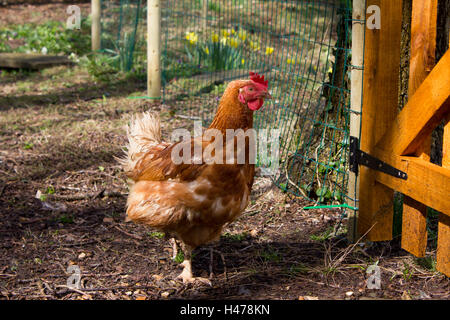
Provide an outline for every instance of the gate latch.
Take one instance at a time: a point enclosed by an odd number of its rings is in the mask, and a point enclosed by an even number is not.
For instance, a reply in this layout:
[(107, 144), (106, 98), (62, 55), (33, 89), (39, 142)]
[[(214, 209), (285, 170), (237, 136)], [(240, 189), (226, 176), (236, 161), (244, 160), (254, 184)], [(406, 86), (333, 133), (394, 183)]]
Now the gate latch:
[(397, 169), (386, 163), (378, 159), (359, 149), (359, 139), (355, 137), (350, 137), (350, 161), (349, 166), (351, 171), (358, 175), (358, 165), (363, 165), (377, 171), (402, 179), (407, 180), (407, 173)]

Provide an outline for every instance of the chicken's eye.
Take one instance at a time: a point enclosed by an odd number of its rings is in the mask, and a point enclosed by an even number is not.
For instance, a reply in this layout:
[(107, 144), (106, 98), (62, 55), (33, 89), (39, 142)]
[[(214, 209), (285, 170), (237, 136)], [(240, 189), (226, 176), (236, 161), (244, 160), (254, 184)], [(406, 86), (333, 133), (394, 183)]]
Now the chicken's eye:
[(255, 89), (253, 87), (249, 87), (248, 89), (249, 91), (253, 91)]

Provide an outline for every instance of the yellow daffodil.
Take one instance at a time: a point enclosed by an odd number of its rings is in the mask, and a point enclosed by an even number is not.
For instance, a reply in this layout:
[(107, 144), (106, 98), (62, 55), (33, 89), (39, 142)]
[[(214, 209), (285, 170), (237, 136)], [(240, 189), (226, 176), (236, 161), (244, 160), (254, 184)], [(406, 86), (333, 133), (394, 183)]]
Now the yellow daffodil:
[(265, 55), (266, 53), (266, 55), (270, 55), (274, 52), (274, 48), (272, 47), (266, 47)]
[(260, 47), (258, 43), (251, 41), (250, 40), (249, 44), (252, 50), (253, 49), (255, 51), (261, 50), (260, 49)]
[(291, 60), (293, 59), (288, 58), (286, 61), (287, 64), (295, 64), (295, 61)]
[(215, 43), (219, 42), (219, 35), (215, 33), (213, 33), (211, 37), (212, 42)]
[(241, 64), (245, 64), (245, 59), (242, 59), (241, 62)]
[(222, 29), (222, 36), (226, 38), (227, 37), (231, 34), (230, 33), (228, 30), (224, 29), (223, 31)]
[(207, 55), (209, 55), (210, 52), (208, 47), (207, 48), (206, 46), (204, 50)]
[(193, 44), (197, 43), (198, 39), (198, 35), (194, 32), (186, 32), (186, 37), (185, 37), (189, 42), (189, 43), (193, 45)]
[(239, 31), (238, 36), (242, 41), (245, 41), (247, 37), (247, 33), (244, 31)]
[(227, 43), (227, 38), (226, 37), (222, 37), (220, 40), (220, 42), (224, 45), (228, 44)]
[(235, 38), (230, 38), (229, 41), (229, 45), (234, 48), (237, 48), (239, 44), (239, 40)]

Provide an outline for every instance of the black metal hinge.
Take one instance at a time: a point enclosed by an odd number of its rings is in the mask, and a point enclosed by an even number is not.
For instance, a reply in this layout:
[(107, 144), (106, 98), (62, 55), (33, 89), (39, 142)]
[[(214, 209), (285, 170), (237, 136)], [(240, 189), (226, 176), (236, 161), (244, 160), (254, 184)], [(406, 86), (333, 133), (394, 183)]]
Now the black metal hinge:
[(401, 179), (407, 180), (407, 174), (404, 172), (395, 168), (388, 164), (374, 157), (359, 149), (359, 139), (355, 137), (350, 137), (350, 171), (351, 171), (358, 175), (358, 165), (363, 165), (370, 168), (387, 174)]

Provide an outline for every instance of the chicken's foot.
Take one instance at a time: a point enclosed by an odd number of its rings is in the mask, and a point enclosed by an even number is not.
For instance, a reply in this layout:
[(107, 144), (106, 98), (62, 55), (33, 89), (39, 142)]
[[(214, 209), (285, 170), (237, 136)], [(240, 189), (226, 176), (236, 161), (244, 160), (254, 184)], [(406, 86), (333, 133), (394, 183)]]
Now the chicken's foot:
[(205, 278), (197, 277), (193, 277), (192, 270), (192, 266), (191, 262), (192, 258), (192, 248), (189, 246), (182, 243), (182, 247), (184, 255), (184, 260), (181, 264), (184, 268), (182, 272), (177, 278), (178, 279), (182, 279), (183, 283), (186, 283), (201, 282), (210, 286), (212, 286), (212, 284), (210, 280)]

